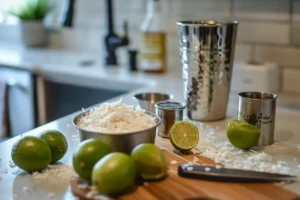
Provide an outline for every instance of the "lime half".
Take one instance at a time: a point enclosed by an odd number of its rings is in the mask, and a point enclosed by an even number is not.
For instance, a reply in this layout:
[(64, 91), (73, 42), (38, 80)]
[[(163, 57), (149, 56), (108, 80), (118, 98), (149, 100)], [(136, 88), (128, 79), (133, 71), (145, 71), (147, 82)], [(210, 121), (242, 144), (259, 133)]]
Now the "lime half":
[(199, 140), (199, 133), (197, 127), (192, 124), (192, 123), (184, 121), (178, 121), (171, 127), (170, 134), (170, 140), (172, 144), (177, 150), (184, 151), (188, 151), (194, 148), (197, 144)]
[(260, 131), (257, 127), (250, 124), (245, 121), (241, 120), (234, 119), (229, 122), (227, 130), (227, 137), (231, 144), (237, 148), (246, 150), (256, 146), (260, 136)]

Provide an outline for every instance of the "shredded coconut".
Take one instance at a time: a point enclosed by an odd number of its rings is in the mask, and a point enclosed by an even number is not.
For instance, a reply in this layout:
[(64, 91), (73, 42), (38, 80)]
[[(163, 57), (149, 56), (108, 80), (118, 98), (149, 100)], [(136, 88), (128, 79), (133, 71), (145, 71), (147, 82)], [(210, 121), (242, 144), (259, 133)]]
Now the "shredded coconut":
[[(196, 125), (201, 135), (200, 137), (201, 139), (195, 149), (202, 156), (210, 159), (217, 163), (224, 165), (224, 167), (231, 168), (250, 170), (267, 172), (276, 173), (287, 174), (300, 176), (300, 167), (299, 163), (295, 164), (289, 161), (282, 158), (276, 154), (272, 155), (261, 149), (256, 148), (249, 151), (240, 150), (232, 146), (228, 140), (224, 131), (219, 128), (215, 128), (211, 125), (205, 125), (204, 123), (187, 120)], [(269, 149), (276, 148), (276, 152), (287, 149), (287, 146), (278, 142), (273, 143), (275, 144), (268, 146)], [(217, 167), (217, 164), (216, 168), (221, 168), (221, 166)]]
[(48, 196), (49, 199), (53, 199), (55, 195), (55, 193), (49, 193)]
[(122, 103), (122, 100), (111, 103), (103, 103), (98, 107), (94, 108), (84, 116), (77, 121), (77, 125), (92, 131), (102, 132), (109, 133), (121, 133), (137, 131), (143, 130), (154, 126), (155, 122), (154, 117), (147, 115), (143, 109), (138, 108), (133, 108), (133, 106), (129, 106)]
[(9, 162), (9, 166), (10, 168), (14, 168), (16, 166), (14, 162), (10, 160)]
[(150, 185), (146, 182), (143, 182), (144, 187), (145, 186), (146, 186)]
[(175, 160), (173, 160), (169, 163), (173, 165), (179, 163)]
[(221, 169), (223, 167), (220, 165), (216, 165), (216, 167), (215, 165), (216, 169)]
[(13, 199), (17, 199), (19, 197), (15, 194), (13, 194)]
[(23, 190), (24, 193), (28, 195), (31, 191), (28, 187), (24, 186), (22, 190)]

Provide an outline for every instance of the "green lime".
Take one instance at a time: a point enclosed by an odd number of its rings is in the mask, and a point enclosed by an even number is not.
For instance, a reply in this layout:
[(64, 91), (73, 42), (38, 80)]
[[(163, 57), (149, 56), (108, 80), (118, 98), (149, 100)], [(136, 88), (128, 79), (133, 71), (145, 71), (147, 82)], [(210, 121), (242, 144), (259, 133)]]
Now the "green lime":
[(131, 157), (135, 160), (137, 165), (137, 169), (141, 177), (146, 180), (152, 180), (159, 179), (163, 177), (167, 174), (168, 167), (168, 163), (167, 159), (164, 154), (156, 145), (152, 144), (140, 144), (133, 149), (131, 153)]
[(39, 138), (32, 136), (27, 136), (22, 138), (14, 144), (12, 149), (11, 154), (12, 159), (16, 165), (20, 168), (30, 172), (37, 171), (39, 171), (45, 168), (50, 164), (51, 160), (51, 151), (49, 147), (46, 142), (45, 142)]
[(234, 119), (229, 122), (227, 130), (227, 137), (231, 144), (237, 148), (246, 150), (256, 146), (260, 136), (260, 130), (256, 127), (250, 124), (249, 125), (246, 121)]
[(178, 121), (171, 127), (170, 134), (170, 140), (175, 149), (182, 151), (188, 151), (194, 148), (197, 144), (199, 140), (199, 133), (197, 127), (191, 123), (186, 121)]
[(68, 149), (68, 145), (67, 140), (64, 135), (60, 132), (55, 130), (46, 130), (39, 134), (38, 137), (45, 141), (49, 146), (51, 150), (52, 157), (52, 161), (50, 162), (54, 163), (61, 159), (66, 153)]
[(92, 182), (100, 193), (106, 194), (110, 194), (119, 193), (124, 191), (134, 186), (137, 173), (136, 164), (134, 160), (129, 156), (123, 153), (118, 152), (114, 152), (107, 155), (97, 162), (93, 169), (92, 176)]
[(83, 141), (79, 146), (78, 149), (74, 152), (73, 157), (73, 166), (76, 172), (81, 178), (89, 180), (91, 179), (92, 170), (95, 164), (102, 158), (106, 155), (112, 152), (112, 150), (109, 145), (108, 145), (102, 141), (97, 139), (91, 139)]

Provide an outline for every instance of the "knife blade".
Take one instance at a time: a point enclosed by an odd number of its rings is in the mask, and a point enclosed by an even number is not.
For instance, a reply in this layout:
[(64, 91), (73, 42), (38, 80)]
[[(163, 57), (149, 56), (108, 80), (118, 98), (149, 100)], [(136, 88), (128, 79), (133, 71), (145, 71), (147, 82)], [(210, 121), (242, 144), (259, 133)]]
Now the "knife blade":
[(184, 177), (200, 179), (205, 180), (217, 181), (238, 182), (279, 182), (283, 181), (287, 182), (294, 181), (298, 179), (298, 177), (289, 175), (271, 173), (254, 171), (228, 168), (211, 166), (206, 166), (186, 164), (182, 164), (178, 166), (178, 175)]

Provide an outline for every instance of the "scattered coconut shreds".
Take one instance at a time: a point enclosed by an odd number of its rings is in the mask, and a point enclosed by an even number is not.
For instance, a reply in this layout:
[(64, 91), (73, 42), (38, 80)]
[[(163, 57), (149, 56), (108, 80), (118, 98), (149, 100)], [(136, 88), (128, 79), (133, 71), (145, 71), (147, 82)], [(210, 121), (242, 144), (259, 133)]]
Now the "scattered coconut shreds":
[(173, 160), (169, 163), (173, 165), (179, 163), (175, 160)]
[(13, 199), (17, 199), (19, 197), (15, 194), (13, 194)]
[(48, 180), (46, 181), (50, 184), (55, 184), (58, 182), (63, 184), (67, 184), (70, 182), (71, 178), (74, 173), (72, 166), (68, 165), (62, 165), (64, 164), (60, 165), (49, 165), (47, 169), (46, 169), (41, 172), (34, 172), (30, 175), (26, 175), (29, 179), (40, 180)]
[(175, 170), (170, 169), (169, 171), (168, 169), (168, 172), (173, 173), (177, 173), (177, 171)]
[(98, 194), (99, 193), (95, 190), (93, 190), (89, 191), (86, 195), (86, 198), (90, 199), (91, 198), (92, 198)]
[(55, 197), (55, 193), (50, 193), (47, 195), (49, 199), (51, 199)]
[(28, 195), (28, 193), (29, 195), (31, 191), (28, 187), (24, 186), (22, 190), (23, 190), (24, 193)]
[(146, 186), (150, 185), (146, 182), (143, 182), (144, 187), (145, 186)]
[[(292, 166), (285, 160), (280, 159), (279, 161), (276, 157), (259, 150), (257, 151), (252, 149), (248, 151), (241, 150), (233, 147), (227, 139), (225, 134), (219, 128), (199, 122), (189, 121), (198, 127), (201, 139), (195, 149), (201, 156), (208, 158), (212, 160), (216, 163), (219, 163), (225, 166), (223, 167), (231, 168), (242, 169), (258, 171), (276, 173), (295, 175), (300, 176), (300, 165), (296, 166)], [(285, 145), (278, 142), (276, 142), (272, 145), (268, 147), (276, 148), (281, 150), (286, 149)]]
[(79, 186), (77, 186), (81, 189), (86, 189), (90, 186), (89, 185), (85, 183), (83, 184), (79, 184)]
[(223, 167), (220, 165), (216, 165), (216, 167), (215, 165), (216, 169), (221, 169)]
[(195, 156), (193, 158), (193, 162), (192, 160), (193, 164), (201, 165), (200, 164), (198, 161), (201, 160)]
[(9, 163), (9, 167), (12, 168), (16, 167), (15, 163), (14, 162), (10, 160)]
[(112, 199), (108, 197), (103, 195), (97, 194), (99, 195), (95, 195), (93, 198), (93, 199), (98, 200), (108, 200)]

